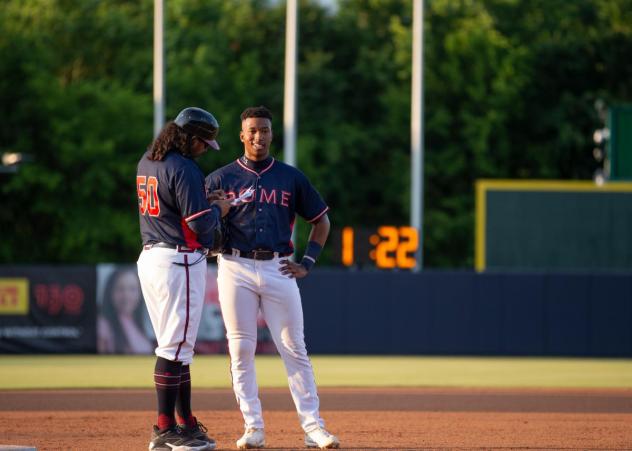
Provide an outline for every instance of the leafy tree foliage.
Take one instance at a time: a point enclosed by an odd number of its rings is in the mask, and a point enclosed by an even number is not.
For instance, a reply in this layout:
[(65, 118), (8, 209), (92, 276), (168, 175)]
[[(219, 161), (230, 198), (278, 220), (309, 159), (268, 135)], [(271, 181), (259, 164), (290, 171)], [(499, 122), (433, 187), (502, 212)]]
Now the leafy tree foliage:
[[(594, 105), (598, 98), (610, 104), (632, 101), (632, 0), (426, 0), (424, 45), (425, 115), (424, 262), (427, 267), (471, 267), (473, 258), (474, 184), (478, 178), (531, 178), (590, 179), (596, 166), (591, 154), (592, 130), (600, 125)], [(152, 0), (4, 0), (0, 15), (0, 152), (25, 152), (30, 158), (15, 174), (0, 174), (0, 218), (4, 239), (0, 241), (0, 263), (82, 263), (134, 261), (140, 248), (134, 178), (137, 160), (152, 138)], [(298, 104), (298, 163), (330, 204), (333, 227), (407, 223), (409, 218), (411, 41), (412, 9), (408, 0), (341, 0), (333, 10), (315, 1), (300, 1)], [(167, 119), (186, 106), (199, 105), (211, 110), (219, 118), (221, 152), (204, 156), (200, 161), (205, 173), (241, 155), (239, 114), (246, 106), (264, 104), (274, 110), (275, 155), (282, 159), (285, 4), (280, 1), (171, 0), (166, 3), (166, 79)], [(302, 226), (299, 245), (308, 229)]]

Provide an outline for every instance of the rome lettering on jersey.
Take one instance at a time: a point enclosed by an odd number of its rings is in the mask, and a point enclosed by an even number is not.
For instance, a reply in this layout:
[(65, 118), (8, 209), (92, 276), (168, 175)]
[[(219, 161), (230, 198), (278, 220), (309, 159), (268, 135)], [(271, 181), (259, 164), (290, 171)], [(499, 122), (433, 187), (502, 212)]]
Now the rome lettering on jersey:
[(195, 249), (203, 247), (211, 248), (213, 244), (213, 231), (220, 226), (221, 212), (218, 206), (210, 206), (204, 193), (204, 175), (195, 161), (175, 151), (168, 152), (162, 161), (154, 161), (147, 158), (151, 151), (147, 151), (139, 162), (137, 170), (137, 190), (139, 201), (140, 230), (143, 244), (162, 242), (178, 245), (183, 245)]
[(247, 251), (262, 249), (285, 253), (293, 253), (293, 246), (291, 236), (296, 214), (311, 222), (315, 222), (327, 212), (329, 208), (304, 174), (296, 168), (278, 161), (271, 157), (259, 162), (253, 162), (243, 157), (213, 172), (206, 177), (206, 185), (207, 195), (218, 189), (223, 189), (229, 198), (237, 198), (252, 188), (254, 193), (237, 206), (232, 208), (226, 217), (228, 237), (226, 247)]

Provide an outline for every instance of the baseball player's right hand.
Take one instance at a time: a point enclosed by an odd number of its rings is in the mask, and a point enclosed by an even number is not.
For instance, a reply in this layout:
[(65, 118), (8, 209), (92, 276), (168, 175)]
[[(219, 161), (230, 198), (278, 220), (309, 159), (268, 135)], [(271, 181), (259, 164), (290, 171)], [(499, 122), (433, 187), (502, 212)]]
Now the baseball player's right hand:
[(218, 189), (213, 191), (207, 196), (208, 201), (211, 202), (218, 200), (222, 200), (226, 198), (226, 195), (223, 189)]
[(284, 259), (279, 261), (280, 264), (279, 271), (290, 278), (296, 278), (296, 279), (305, 277), (308, 273), (307, 269), (303, 265), (299, 263), (294, 262), (288, 259)]
[(216, 205), (220, 207), (221, 213), (222, 218), (226, 216), (228, 213), (232, 205), (231, 204), (231, 200), (225, 199), (221, 199), (219, 200), (215, 200), (211, 202), (211, 205)]

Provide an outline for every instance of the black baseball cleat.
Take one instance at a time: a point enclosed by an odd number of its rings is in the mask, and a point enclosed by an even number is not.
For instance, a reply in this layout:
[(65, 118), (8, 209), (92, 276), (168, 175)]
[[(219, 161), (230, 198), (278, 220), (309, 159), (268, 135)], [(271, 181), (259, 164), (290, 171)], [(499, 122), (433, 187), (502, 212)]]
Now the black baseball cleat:
[(149, 451), (204, 451), (212, 449), (209, 443), (204, 441), (199, 440), (191, 436), (187, 432), (176, 426), (163, 430), (154, 425), (149, 446)]
[(215, 440), (207, 435), (208, 429), (201, 423), (196, 419), (196, 426), (192, 427), (185, 425), (178, 425), (179, 428), (186, 434), (200, 441), (207, 442), (209, 446), (207, 449), (211, 450), (215, 449), (216, 445)]

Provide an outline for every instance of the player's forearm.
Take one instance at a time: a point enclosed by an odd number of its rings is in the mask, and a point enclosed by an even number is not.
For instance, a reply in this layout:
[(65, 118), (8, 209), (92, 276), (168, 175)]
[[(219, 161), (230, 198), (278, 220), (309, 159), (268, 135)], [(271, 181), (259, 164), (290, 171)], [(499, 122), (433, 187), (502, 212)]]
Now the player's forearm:
[(312, 228), (310, 232), (308, 240), (313, 241), (317, 243), (322, 247), (324, 246), (328, 237), (330, 230), (330, 222), (326, 214), (319, 218), (318, 222), (312, 224)]
[(212, 205), (208, 212), (192, 220), (187, 223), (189, 227), (197, 236), (200, 243), (205, 246), (211, 245), (213, 242), (214, 231), (221, 226), (221, 211), (219, 206)]
[(320, 254), (328, 236), (330, 228), (330, 224), (327, 215), (323, 215), (317, 222), (312, 224), (312, 228), (310, 232), (309, 239), (307, 244), (305, 253), (302, 258), (300, 263), (308, 272), (314, 266)]

